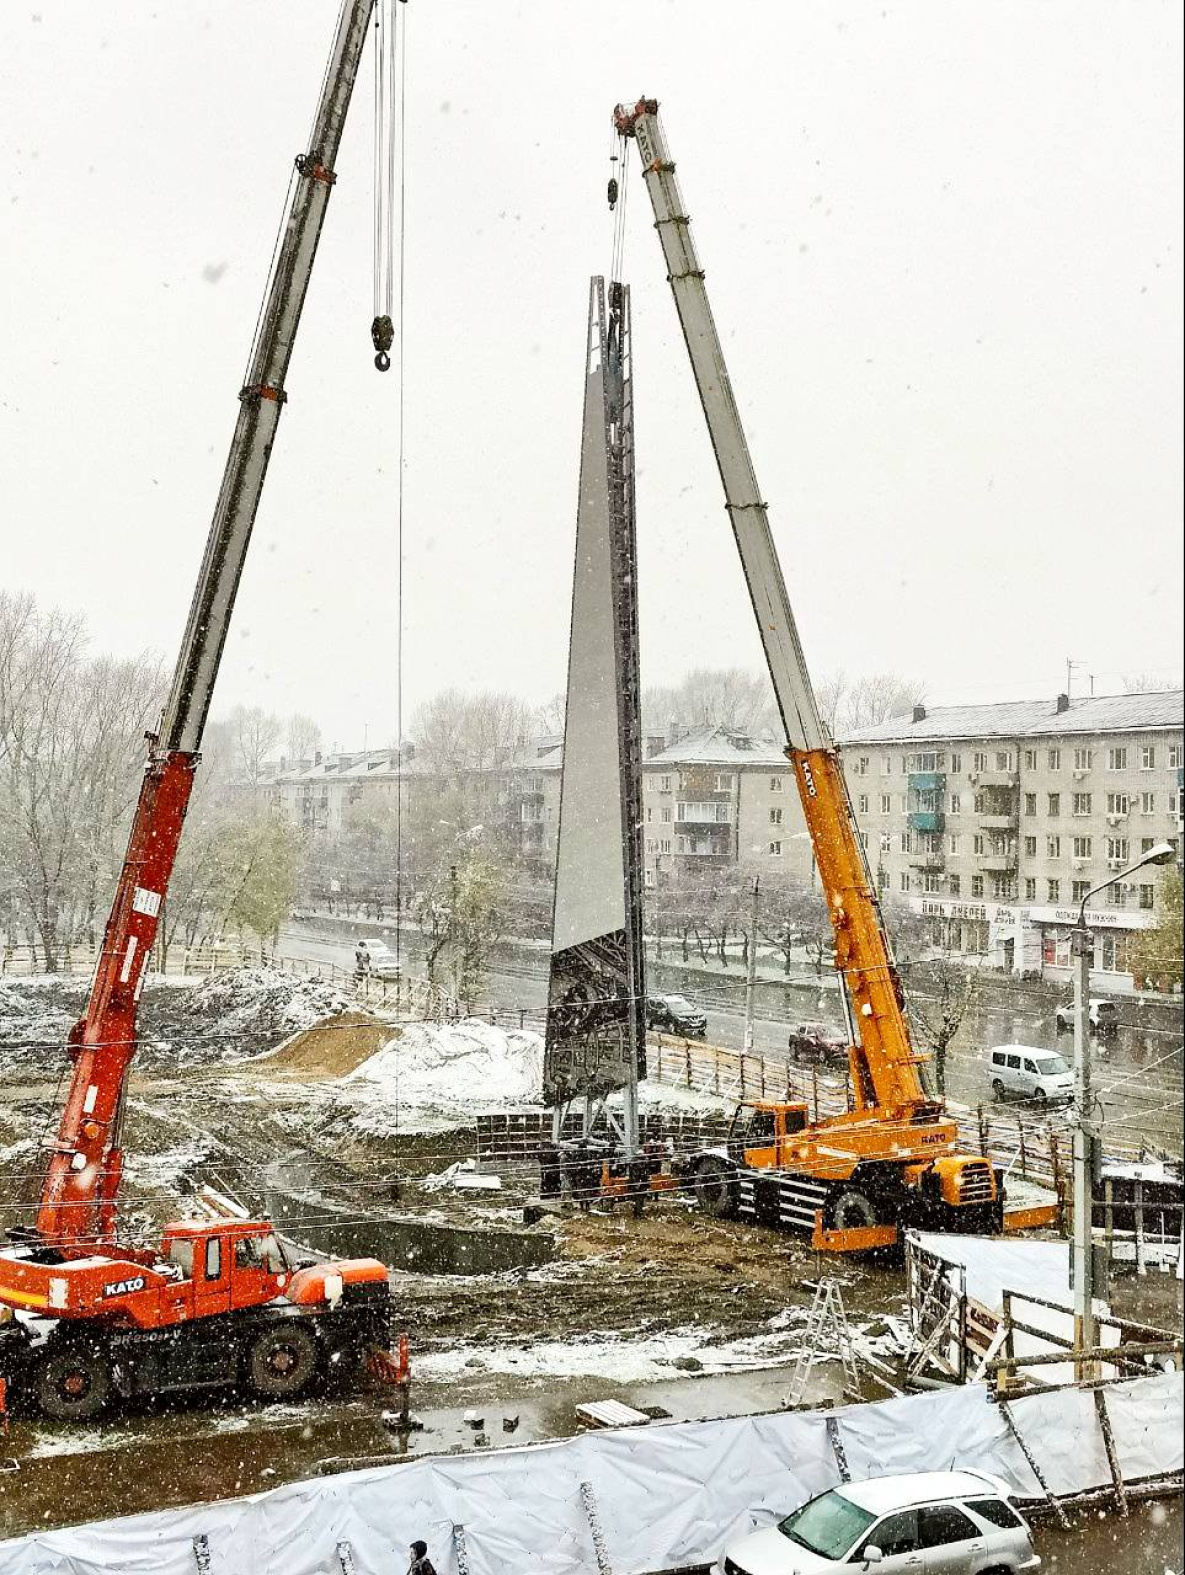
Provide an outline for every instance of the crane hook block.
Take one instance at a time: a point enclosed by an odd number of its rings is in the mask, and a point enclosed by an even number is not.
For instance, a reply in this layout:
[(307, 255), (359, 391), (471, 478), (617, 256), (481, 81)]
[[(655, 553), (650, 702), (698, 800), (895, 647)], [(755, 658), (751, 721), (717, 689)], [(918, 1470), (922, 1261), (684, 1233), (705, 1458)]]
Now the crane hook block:
[(607, 189), (608, 206), (610, 211), (614, 211), (617, 203), (619, 190), (618, 182), (616, 177), (610, 177)]
[(372, 341), (375, 351), (374, 364), (379, 371), (384, 372), (390, 370), (391, 360), (389, 353), (394, 341), (394, 327), (392, 319), (389, 315), (376, 316), (372, 323), (371, 332)]

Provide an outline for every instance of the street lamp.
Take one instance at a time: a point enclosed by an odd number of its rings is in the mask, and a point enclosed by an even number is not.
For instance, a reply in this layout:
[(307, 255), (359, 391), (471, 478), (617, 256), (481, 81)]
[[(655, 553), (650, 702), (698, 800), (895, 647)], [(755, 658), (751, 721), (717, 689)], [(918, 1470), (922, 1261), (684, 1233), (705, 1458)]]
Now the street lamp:
[[(1074, 963), (1074, 1055), (1076, 1122), (1073, 1145), (1074, 1168), (1072, 1261), (1074, 1300), (1074, 1344), (1076, 1353), (1095, 1347), (1096, 1337), (1093, 1308), (1094, 1288), (1094, 1268), (1092, 1248), (1094, 1147), (1096, 1139), (1092, 1117), (1091, 1065), (1089, 1043), (1089, 976), (1094, 937), (1085, 920), (1088, 900), (1147, 865), (1164, 865), (1175, 861), (1176, 851), (1169, 842), (1155, 844), (1134, 863), (1086, 892), (1081, 902), (1076, 923), (1071, 933), (1071, 950)], [(1076, 1358), (1076, 1376), (1082, 1378), (1092, 1376), (1086, 1369), (1095, 1365)]]

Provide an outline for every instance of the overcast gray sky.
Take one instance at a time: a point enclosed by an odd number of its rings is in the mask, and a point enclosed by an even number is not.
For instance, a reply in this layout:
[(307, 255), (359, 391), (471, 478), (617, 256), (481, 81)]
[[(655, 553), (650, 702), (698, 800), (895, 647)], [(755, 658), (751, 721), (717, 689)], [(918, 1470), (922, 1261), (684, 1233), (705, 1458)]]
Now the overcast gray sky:
[[(893, 668), (927, 677), (935, 702), (1055, 693), (1070, 654), (1114, 688), (1122, 671), (1181, 671), (1181, 5), (1104, 3), (605, 3), (410, 0), (409, 22), (405, 710), (442, 684), (507, 687), (541, 699), (563, 686), (573, 549), (588, 275), (609, 269), (609, 113), (616, 98), (659, 97), (809, 659), (816, 672)], [(87, 615), (97, 649), (176, 652), (235, 416), (238, 390), (292, 158), (304, 146), (338, 0), (188, 0), (36, 1), (6, 8), (0, 111), (6, 160), (0, 337), (0, 580)], [(289, 394), (215, 701), (310, 711), (338, 743), (386, 742), (395, 722), (395, 381), (370, 365), (372, 84), (368, 56), (338, 162), (339, 176), (288, 382)], [(760, 665), (758, 644), (641, 182), (632, 182), (625, 273), (634, 291), (643, 680), (665, 683), (691, 664)]]

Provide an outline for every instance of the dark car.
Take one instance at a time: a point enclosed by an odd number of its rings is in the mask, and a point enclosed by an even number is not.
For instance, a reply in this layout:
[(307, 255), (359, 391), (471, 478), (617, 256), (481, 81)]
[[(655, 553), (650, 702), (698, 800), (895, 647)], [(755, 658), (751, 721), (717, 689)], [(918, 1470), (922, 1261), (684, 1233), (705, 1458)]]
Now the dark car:
[(684, 1036), (702, 1038), (706, 1036), (706, 1015), (680, 995), (663, 995), (647, 997), (647, 1027)]
[(848, 1043), (844, 1032), (824, 1023), (800, 1023), (791, 1029), (788, 1039), (788, 1048), (793, 1059), (799, 1063), (823, 1065), (827, 1064), (842, 1065), (847, 1063)]

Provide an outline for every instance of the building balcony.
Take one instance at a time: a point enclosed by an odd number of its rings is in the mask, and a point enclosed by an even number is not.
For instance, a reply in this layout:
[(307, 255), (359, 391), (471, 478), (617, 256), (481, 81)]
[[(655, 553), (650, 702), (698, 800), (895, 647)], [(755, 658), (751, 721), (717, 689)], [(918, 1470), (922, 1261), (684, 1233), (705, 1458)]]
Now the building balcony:
[(1019, 770), (984, 769), (970, 774), (971, 781), (982, 788), (1016, 788), (1019, 784)]
[(992, 873), (1015, 873), (1018, 866), (1018, 857), (1016, 852), (1006, 853), (989, 854), (981, 858), (979, 862), (983, 870)]
[(907, 788), (911, 792), (936, 791), (940, 792), (945, 791), (946, 783), (946, 772), (910, 772), (907, 777)]
[(924, 871), (942, 871), (945, 866), (945, 854), (941, 851), (919, 851), (908, 855), (908, 862), (912, 868)]
[(977, 817), (977, 822), (980, 827), (986, 830), (1000, 830), (1004, 831), (1016, 829), (1018, 823), (1018, 815), (1016, 811), (1000, 812), (996, 810), (981, 811)]
[(914, 810), (909, 812), (907, 817), (909, 828), (914, 831), (925, 833), (942, 833), (945, 828), (945, 813), (940, 810)]
[(699, 802), (682, 801), (677, 803), (675, 815), (675, 823), (680, 825), (709, 826), (730, 826), (733, 819), (733, 807), (731, 802), (703, 801)]

